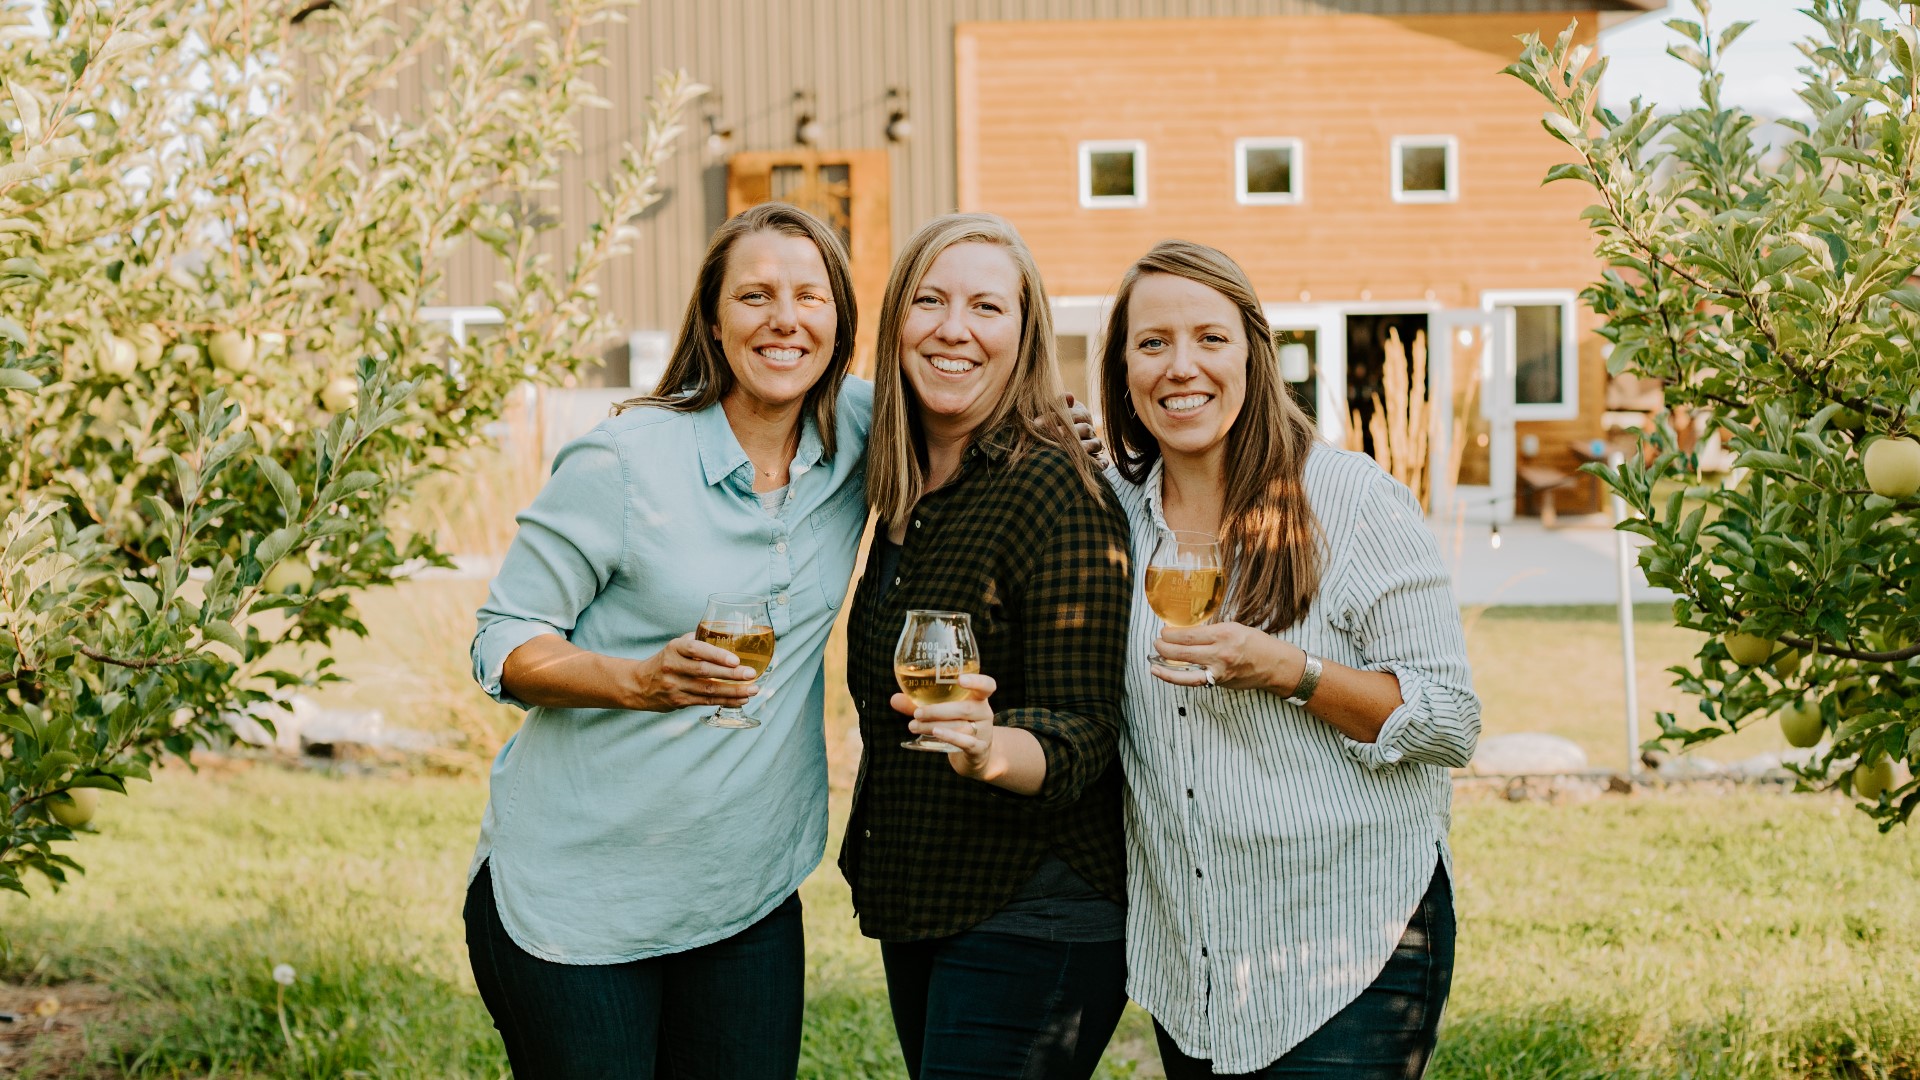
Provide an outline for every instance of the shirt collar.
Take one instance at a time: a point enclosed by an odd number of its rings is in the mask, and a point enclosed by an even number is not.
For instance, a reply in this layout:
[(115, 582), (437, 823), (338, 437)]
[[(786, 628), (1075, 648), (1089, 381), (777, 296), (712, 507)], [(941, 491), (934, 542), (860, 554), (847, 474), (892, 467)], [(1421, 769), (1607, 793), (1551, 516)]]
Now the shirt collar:
[(1156, 456), (1141, 485), (1146, 495), (1151, 522), (1161, 534), (1172, 532), (1164, 517), (1162, 496), (1164, 456)]
[(976, 452), (991, 462), (999, 462), (1009, 454), (1018, 438), (1017, 419), (1010, 418), (973, 439), (969, 449)]
[[(692, 414), (697, 449), (706, 482), (709, 486), (717, 485), (745, 468), (751, 470), (751, 462), (735, 435), (720, 403), (715, 403)], [(789, 471), (792, 476), (797, 476), (821, 462), (824, 446), (810, 408), (803, 413), (800, 440)]]

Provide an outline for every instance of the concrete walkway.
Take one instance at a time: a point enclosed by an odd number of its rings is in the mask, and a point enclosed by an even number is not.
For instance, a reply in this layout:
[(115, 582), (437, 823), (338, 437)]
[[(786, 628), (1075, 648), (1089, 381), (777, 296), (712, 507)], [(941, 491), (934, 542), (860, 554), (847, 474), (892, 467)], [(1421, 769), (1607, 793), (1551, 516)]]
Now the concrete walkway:
[[(1561, 605), (1617, 603), (1618, 587), (1616, 553), (1620, 538), (1606, 516), (1562, 516), (1554, 529), (1542, 528), (1537, 519), (1521, 518), (1499, 527), (1500, 546), (1494, 548), (1490, 526), (1483, 522), (1458, 525), (1428, 521), (1451, 572), (1458, 601), (1461, 605)], [(1634, 602), (1669, 602), (1674, 596), (1669, 590), (1650, 588), (1636, 562), (1631, 568)], [(1643, 540), (1636, 535), (1625, 534), (1635, 553)]]

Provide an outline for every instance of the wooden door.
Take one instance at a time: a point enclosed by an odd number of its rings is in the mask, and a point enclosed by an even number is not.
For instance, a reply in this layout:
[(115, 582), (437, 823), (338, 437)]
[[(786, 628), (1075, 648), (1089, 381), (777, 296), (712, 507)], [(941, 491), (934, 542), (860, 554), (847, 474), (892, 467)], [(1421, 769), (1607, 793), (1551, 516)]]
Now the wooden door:
[(746, 152), (734, 155), (728, 160), (728, 211), (730, 216), (761, 202), (784, 201), (811, 212), (836, 229), (847, 246), (851, 259), (851, 274), (860, 316), (854, 365), (859, 374), (871, 376), (875, 330), (891, 260), (888, 153), (884, 150), (798, 150)]

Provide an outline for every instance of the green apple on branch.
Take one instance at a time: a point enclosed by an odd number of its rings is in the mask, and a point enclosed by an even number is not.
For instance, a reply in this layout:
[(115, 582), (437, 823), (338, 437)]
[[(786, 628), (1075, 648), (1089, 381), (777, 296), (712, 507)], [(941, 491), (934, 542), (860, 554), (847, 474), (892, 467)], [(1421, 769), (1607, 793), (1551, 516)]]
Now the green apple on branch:
[[(279, 650), (285, 640), (324, 646), (337, 633), (363, 633), (353, 600), (412, 565), (448, 563), (430, 535), (399, 535), (395, 514), (424, 478), (462, 463), (518, 385), (564, 380), (602, 349), (607, 332), (595, 279), (639, 237), (630, 222), (661, 197), (657, 171), (682, 134), (678, 118), (702, 89), (680, 74), (658, 78), (625, 148), (599, 182), (590, 220), (570, 223), (578, 242), (562, 247), (546, 196), (562, 162), (582, 152), (581, 112), (608, 104), (592, 90), (609, 24), (623, 18), (620, 0), (468, 0), (462, 4), (179, 0), (79, 5), (57, 1), (0, 8), (0, 801), (0, 888), (23, 892), (37, 879), (59, 884), (80, 867), (68, 842), (102, 790), (122, 791), (165, 757), (232, 737), (225, 719), (283, 689), (335, 679), (321, 650)], [(448, 257), (489, 261), (500, 332), (458, 345), (420, 314), (443, 299)], [(433, 63), (442, 92), (400, 114), (382, 94), (403, 67)]]
[[(1585, 214), (1603, 270), (1582, 295), (1611, 346), (1607, 368), (1661, 380), (1667, 406), (1696, 420), (1695, 440), (1717, 433), (1733, 455), (1731, 476), (1704, 475), (1663, 411), (1622, 466), (1588, 465), (1630, 509), (1622, 528), (1646, 537), (1638, 558), (1649, 583), (1675, 592), (1674, 619), (1704, 638), (1693, 661), (1670, 670), (1695, 703), (1694, 714), (1660, 713), (1658, 742), (1681, 748), (1725, 736), (1776, 714), (1789, 741), (1825, 748), (1794, 768), (1805, 786), (1849, 790), (1885, 830), (1910, 820), (1920, 801), (1911, 766), (1920, 760), (1920, 379), (1920, 71), (1911, 7), (1813, 0), (1797, 93), (1809, 118), (1765, 122), (1722, 99), (1722, 63), (1749, 23), (1716, 23), (1706, 0), (1692, 0), (1693, 16), (1670, 18), (1671, 54), (1698, 74), (1699, 103), (1672, 113), (1638, 100), (1618, 114), (1598, 100), (1604, 61), (1570, 31), (1549, 42), (1529, 35), (1509, 72), (1532, 88), (1546, 105), (1543, 127), (1569, 154), (1544, 180), (1582, 185), (1593, 197)], [(1808, 702), (1830, 700), (1832, 726), (1817, 726)]]

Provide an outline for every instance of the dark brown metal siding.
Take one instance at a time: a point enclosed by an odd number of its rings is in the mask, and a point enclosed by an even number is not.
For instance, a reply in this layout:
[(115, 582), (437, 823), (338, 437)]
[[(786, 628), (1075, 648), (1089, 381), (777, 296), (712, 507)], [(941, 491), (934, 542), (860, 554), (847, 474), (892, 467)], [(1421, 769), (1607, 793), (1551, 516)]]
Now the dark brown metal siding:
[[(1440, 14), (1527, 11), (1575, 14), (1637, 8), (1635, 0), (1037, 0), (642, 0), (624, 24), (606, 27), (609, 65), (594, 80), (614, 108), (588, 113), (583, 121), (582, 155), (570, 160), (560, 189), (548, 197), (564, 224), (549, 238), (548, 251), (559, 262), (570, 252), (596, 209), (586, 184), (605, 179), (623, 144), (639, 130), (655, 73), (680, 66), (714, 91), (686, 117), (686, 130), (661, 180), (665, 199), (636, 223), (641, 234), (633, 255), (612, 265), (601, 281), (603, 301), (622, 329), (671, 329), (677, 326), (707, 239), (725, 214), (725, 164), (707, 156), (705, 114), (732, 129), (732, 150), (793, 149), (795, 89), (811, 88), (828, 147), (890, 149), (892, 173), (892, 239), (897, 248), (923, 220), (956, 206), (953, 27), (960, 22), (1018, 20), (1178, 19), (1326, 14)], [(485, 304), (498, 274), (491, 260), (457, 252), (448, 268), (445, 303)], [(907, 90), (914, 132), (907, 142), (889, 145), (884, 135), (888, 87)], [(422, 65), (395, 94), (400, 110), (422, 99), (431, 70)]]

